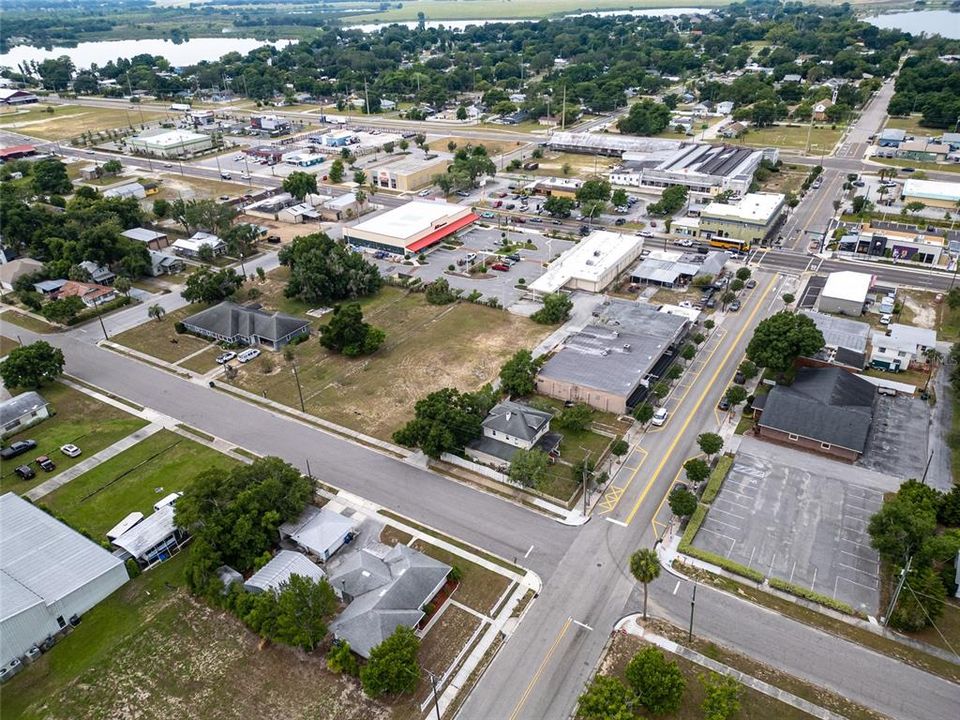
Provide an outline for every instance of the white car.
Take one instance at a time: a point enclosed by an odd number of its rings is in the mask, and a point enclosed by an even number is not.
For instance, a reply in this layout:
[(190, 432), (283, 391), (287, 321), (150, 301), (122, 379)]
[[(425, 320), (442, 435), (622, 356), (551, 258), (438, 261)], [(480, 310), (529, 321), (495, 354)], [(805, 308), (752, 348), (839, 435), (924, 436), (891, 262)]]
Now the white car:
[(664, 408), (661, 407), (655, 412), (651, 421), (654, 426), (663, 426), (668, 418), (668, 411)]
[(654, 237), (653, 233), (651, 231), (647, 230), (643, 230), (638, 233), (639, 236), (646, 238), (650, 238)]
[(245, 173), (241, 175), (241, 178), (244, 180), (250, 180), (251, 178), (251, 176), (249, 174)]
[(225, 364), (237, 356), (235, 352), (227, 351), (220, 354), (216, 357), (216, 362), (219, 364)]
[(427, 197), (431, 195), (432, 191), (432, 190), (429, 189), (425, 189), (416, 194), (420, 197)]
[(885, 326), (890, 324), (892, 320), (891, 314), (882, 314), (879, 320), (880, 324)]
[(678, 306), (682, 308), (688, 308), (688, 309), (693, 307), (692, 303), (689, 301), (682, 301), (678, 303)]
[(243, 351), (237, 355), (237, 359), (242, 363), (246, 363), (251, 361), (258, 357), (261, 353), (260, 349), (252, 348)]
[(692, 240), (688, 239), (682, 239), (677, 241), (677, 244), (682, 247), (692, 247), (694, 243), (693, 242)]
[(77, 457), (81, 455), (81, 450), (76, 445), (72, 444), (64, 444), (60, 449), (63, 454), (69, 457), (73, 458)]
[(166, 168), (172, 168), (173, 166), (173, 164), (168, 162), (164, 163), (163, 162), (163, 167)]

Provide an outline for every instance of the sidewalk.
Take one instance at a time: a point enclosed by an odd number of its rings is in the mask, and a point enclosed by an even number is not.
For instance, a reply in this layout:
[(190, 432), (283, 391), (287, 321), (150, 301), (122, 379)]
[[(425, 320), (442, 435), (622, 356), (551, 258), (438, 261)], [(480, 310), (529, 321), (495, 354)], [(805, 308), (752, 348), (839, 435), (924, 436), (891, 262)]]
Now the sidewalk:
[(733, 668), (711, 659), (693, 650), (647, 630), (639, 624), (640, 615), (634, 614), (621, 619), (615, 626), (614, 632), (623, 632), (641, 638), (647, 642), (671, 653), (682, 657), (713, 672), (734, 678), (743, 685), (798, 709), (821, 720), (845, 720), (844, 716), (832, 712), (795, 695)]

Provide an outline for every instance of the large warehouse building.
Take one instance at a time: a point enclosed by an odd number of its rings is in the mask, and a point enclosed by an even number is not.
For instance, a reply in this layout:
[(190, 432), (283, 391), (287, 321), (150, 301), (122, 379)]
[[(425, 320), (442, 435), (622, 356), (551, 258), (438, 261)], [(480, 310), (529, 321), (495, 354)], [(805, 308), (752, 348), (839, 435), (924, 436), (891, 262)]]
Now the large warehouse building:
[(440, 201), (415, 200), (371, 218), (354, 226), (344, 226), (343, 231), (344, 240), (359, 247), (385, 251), (394, 255), (411, 256), (422, 252), (458, 231), (472, 224), (478, 217), (471, 208)]
[(634, 235), (599, 230), (593, 232), (562, 254), (552, 263), (547, 271), (528, 286), (531, 291), (544, 294), (554, 293), (562, 288), (592, 292), (601, 292), (621, 273), (628, 269), (640, 254), (643, 247), (642, 239)]
[(143, 132), (128, 140), (130, 148), (158, 157), (167, 158), (186, 157), (213, 148), (213, 140), (209, 135), (183, 130), (172, 130), (163, 129)]
[(756, 170), (764, 156), (764, 151), (751, 148), (696, 143), (684, 145), (674, 150), (669, 149), (640, 152), (624, 152), (623, 164), (611, 171), (609, 178), (613, 185), (635, 187), (652, 192), (661, 192), (665, 188), (674, 185), (687, 186), (691, 192), (706, 196), (711, 196), (726, 191), (743, 194), (748, 191)]
[(954, 210), (960, 200), (960, 183), (924, 180), (910, 178), (904, 182), (902, 195), (904, 203), (918, 201), (929, 207), (934, 207)]
[(0, 497), (0, 657), (0, 666), (22, 656), (33, 647), (67, 627), (75, 616), (80, 616), (124, 584), (129, 578), (122, 560), (10, 491)]

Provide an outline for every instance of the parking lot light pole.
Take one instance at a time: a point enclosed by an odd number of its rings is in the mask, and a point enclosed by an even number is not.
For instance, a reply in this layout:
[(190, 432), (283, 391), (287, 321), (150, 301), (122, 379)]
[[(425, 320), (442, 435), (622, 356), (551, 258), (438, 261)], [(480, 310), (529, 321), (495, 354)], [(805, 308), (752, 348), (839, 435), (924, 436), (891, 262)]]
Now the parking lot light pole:
[(691, 599), (690, 619), (689, 623), (688, 632), (688, 643), (692, 642), (692, 638), (694, 618), (697, 584), (695, 580), (693, 587)]

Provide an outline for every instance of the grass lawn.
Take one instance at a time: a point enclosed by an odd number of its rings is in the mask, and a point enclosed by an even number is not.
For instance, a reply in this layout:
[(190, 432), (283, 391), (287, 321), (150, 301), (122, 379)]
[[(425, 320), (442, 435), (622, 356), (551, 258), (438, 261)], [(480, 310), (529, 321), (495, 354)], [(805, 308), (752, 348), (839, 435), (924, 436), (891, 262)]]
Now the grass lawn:
[(408, 544), (412, 539), (412, 535), (393, 526), (385, 525), (380, 533), (379, 540), (382, 543), (392, 547), (397, 544)]
[[(365, 320), (386, 332), (386, 344), (371, 357), (351, 359), (328, 352), (314, 337), (293, 348), (307, 411), (329, 420), (386, 439), (411, 417), (415, 402), (432, 391), (447, 387), (473, 391), (496, 377), (503, 362), (519, 348), (535, 346), (550, 330), (529, 320), (483, 306), (461, 303), (442, 306), (428, 305), (422, 294), (410, 293), (387, 286), (380, 293), (363, 301)], [(257, 394), (299, 409), (299, 398), (291, 364), (280, 354), (265, 352), (256, 360), (240, 367), (233, 384)], [(266, 291), (259, 299), (269, 309), (283, 304)]]
[(4, 357), (10, 353), (14, 349), (20, 346), (19, 342), (6, 336), (0, 335), (0, 357)]
[(289, 268), (281, 266), (267, 273), (264, 280), (248, 280), (243, 287), (244, 291), (248, 293), (255, 288), (258, 294), (255, 301), (271, 311), (277, 311), (294, 315), (303, 315), (308, 311), (314, 308), (299, 299), (285, 297), (284, 292), (290, 273)]
[(912, 384), (922, 389), (927, 381), (927, 373), (923, 371), (913, 370), (906, 370), (894, 373), (872, 368), (868, 368), (863, 371), (863, 375), (905, 383)]
[[(573, 153), (561, 153), (546, 151), (542, 159), (532, 161), (540, 163), (538, 169), (531, 171), (519, 171), (525, 175), (544, 177), (589, 177), (595, 174), (603, 174), (619, 163), (619, 159), (597, 156), (591, 156)], [(564, 174), (563, 169), (565, 165), (569, 166), (570, 174)]]
[[(960, 163), (935, 163), (896, 158), (873, 158), (873, 160), (885, 165), (900, 167), (911, 167), (920, 170), (926, 170), (942, 172), (960, 173)], [(918, 173), (912, 177), (916, 179), (920, 179), (924, 176), (917, 177)]]
[(128, 717), (135, 701), (137, 717), (201, 720), (239, 716), (254, 719), (284, 717), (293, 720), (381, 720), (390, 716), (386, 708), (363, 697), (358, 684), (328, 672), (322, 653), (307, 654), (284, 647), (264, 644), (230, 615), (197, 603), (188, 595), (183, 578), (184, 553), (129, 582), (85, 615), (79, 628), (4, 686), (0, 708), (5, 719), (44, 717), (49, 720)]
[(495, 608), (501, 597), (512, 582), (506, 577), (429, 543), (419, 540), (411, 546), (427, 555), (451, 566), (456, 566), (462, 571), (462, 578), (459, 585), (452, 595), (453, 599), (485, 615), (491, 613)]
[(59, 488), (41, 500), (43, 504), (74, 527), (83, 529), (95, 538), (99, 538), (130, 512), (137, 511), (150, 514), (156, 501), (170, 492), (185, 490), (197, 474), (213, 468), (227, 468), (236, 465), (236, 461), (205, 446), (168, 431), (162, 430)]
[[(56, 414), (41, 423), (7, 439), (6, 443), (29, 438), (39, 443), (36, 449), (12, 462), (4, 463), (2, 476), (0, 480), (0, 492), (14, 491), (22, 494), (44, 481), (114, 443), (144, 426), (147, 422), (111, 405), (104, 404), (88, 395), (60, 383), (55, 383), (41, 389), (42, 396), (51, 403)], [(29, 482), (20, 481), (13, 473), (14, 467), (44, 454), (49, 455), (57, 465), (53, 475), (41, 471), (34, 466), (37, 476)], [(69, 443), (77, 444), (84, 453), (78, 458), (69, 458), (59, 452), (59, 447)]]
[(924, 127), (920, 125), (922, 114), (915, 114), (905, 117), (888, 117), (885, 128), (892, 129), (901, 129), (906, 131), (908, 135), (923, 136), (939, 136), (944, 131), (941, 129)]
[(215, 359), (222, 351), (219, 346), (212, 346), (187, 360), (179, 363), (179, 366), (200, 374), (204, 374), (217, 366)]
[(786, 194), (790, 192), (797, 193), (800, 189), (804, 180), (808, 176), (808, 171), (801, 168), (793, 169), (784, 164), (781, 167), (779, 172), (771, 173), (767, 179), (761, 186), (761, 191), (766, 192), (777, 192)]
[(456, 606), (447, 605), (443, 613), (423, 639), (418, 656), (422, 668), (430, 671), (439, 676), (445, 673), (481, 622), (477, 617)]
[[(800, 720), (813, 717), (801, 711), (752, 689), (744, 687), (740, 699), (740, 710), (735, 717), (739, 720), (766, 720), (773, 717), (779, 720)], [(698, 677), (708, 674), (707, 669), (679, 656), (668, 653), (664, 653), (669, 661), (677, 663), (686, 681), (686, 686), (681, 707), (677, 712), (667, 716), (674, 720), (698, 720), (704, 716), (700, 708), (705, 696), (704, 689)], [(615, 633), (606, 656), (601, 662), (600, 674), (615, 676), (623, 680), (626, 667), (635, 654), (650, 644), (635, 636)]]
[[(0, 314), (0, 323), (5, 324), (10, 324), (40, 334), (47, 334), (59, 332), (60, 328), (45, 321), (25, 314), (12, 309)], [(15, 328), (8, 328), (7, 332), (11, 334), (15, 334)]]
[(153, 202), (158, 199), (163, 199), (171, 201), (181, 198), (185, 200), (196, 199), (213, 199), (222, 196), (237, 197), (249, 192), (249, 186), (240, 184), (207, 179), (199, 179), (181, 175), (173, 168), (163, 173), (162, 178), (158, 192), (148, 198), (146, 202), (152, 207)]
[[(522, 146), (529, 144), (524, 141), (495, 141), (485, 140), (481, 142), (468, 141), (471, 145), (483, 145), (487, 150), (488, 156), (492, 157), (507, 152), (511, 152)], [(464, 138), (450, 137), (444, 137), (428, 143), (429, 149), (433, 151), (449, 152), (448, 148), (448, 144), (451, 140), (457, 143), (457, 149), (465, 147), (468, 143)]]
[[(122, 128), (139, 128), (141, 121), (141, 111), (134, 106), (122, 109), (67, 105), (55, 105), (53, 114), (48, 113), (45, 105), (35, 105), (24, 113), (12, 113), (0, 115), (0, 125), (17, 131), (23, 134), (47, 140), (59, 140), (76, 137), (88, 131), (93, 132)], [(172, 114), (143, 110), (142, 119), (148, 122)]]
[(809, 155), (818, 155), (822, 153), (829, 153), (842, 134), (842, 128), (833, 129), (829, 126), (814, 126), (811, 132), (808, 125), (775, 125), (762, 128), (751, 127), (738, 141), (743, 145), (766, 147), (770, 146), (786, 149), (803, 151), (807, 146), (808, 132), (810, 141), (809, 150)]
[(113, 336), (111, 341), (168, 362), (174, 363), (209, 346), (211, 342), (188, 334), (178, 334), (175, 330), (176, 323), (204, 308), (204, 305), (192, 304), (166, 314), (160, 321), (150, 320), (139, 326)]

